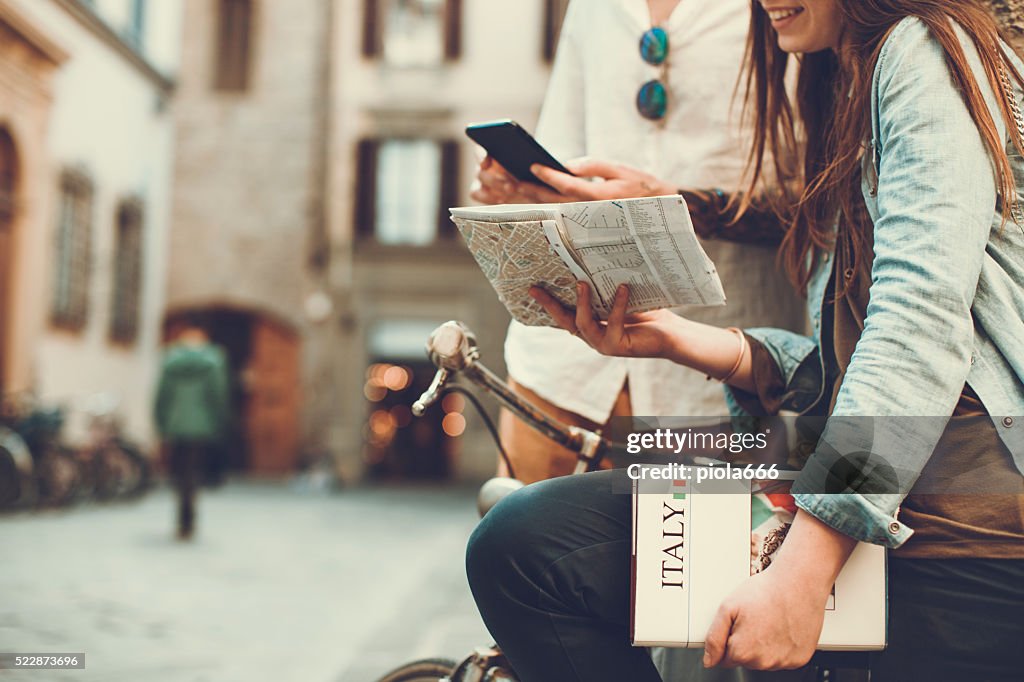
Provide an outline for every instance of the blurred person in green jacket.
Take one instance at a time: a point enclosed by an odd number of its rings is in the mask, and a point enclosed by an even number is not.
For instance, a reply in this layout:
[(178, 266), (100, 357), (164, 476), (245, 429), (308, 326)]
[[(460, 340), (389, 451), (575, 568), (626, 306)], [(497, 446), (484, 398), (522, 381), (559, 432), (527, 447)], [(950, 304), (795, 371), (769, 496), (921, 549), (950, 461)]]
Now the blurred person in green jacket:
[(229, 393), (228, 363), (223, 349), (213, 344), (203, 327), (196, 320), (190, 320), (164, 354), (154, 408), (156, 427), (170, 453), (170, 469), (178, 497), (178, 538), (183, 540), (191, 538), (194, 529), (196, 488), (201, 464), (227, 435), (231, 417)]

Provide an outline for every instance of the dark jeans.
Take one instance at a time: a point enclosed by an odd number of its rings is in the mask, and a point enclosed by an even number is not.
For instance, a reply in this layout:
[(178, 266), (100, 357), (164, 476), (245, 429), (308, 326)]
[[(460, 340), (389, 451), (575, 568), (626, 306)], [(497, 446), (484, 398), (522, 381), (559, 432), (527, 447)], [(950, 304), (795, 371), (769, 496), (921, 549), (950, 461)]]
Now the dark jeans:
[[(629, 638), (631, 538), (631, 496), (612, 492), (612, 481), (625, 472), (618, 470), (552, 479), (528, 486), (505, 499), (483, 519), (470, 540), (467, 556), (468, 580), (485, 623), (523, 682), (625, 682), (661, 682), (647, 650), (631, 646)], [(872, 682), (974, 682), (1024, 680), (1024, 561), (996, 560), (895, 560), (890, 561), (889, 649), (872, 656)]]
[(177, 441), (170, 444), (170, 468), (178, 500), (177, 529), (179, 537), (190, 537), (194, 531), (195, 519), (195, 499), (201, 470), (209, 444), (196, 441)]

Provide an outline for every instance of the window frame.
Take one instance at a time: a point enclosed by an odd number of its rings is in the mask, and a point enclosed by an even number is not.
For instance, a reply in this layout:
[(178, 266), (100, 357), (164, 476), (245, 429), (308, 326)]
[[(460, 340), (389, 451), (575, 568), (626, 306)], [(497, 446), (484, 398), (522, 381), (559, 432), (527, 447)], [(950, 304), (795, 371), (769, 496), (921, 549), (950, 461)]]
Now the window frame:
[(249, 91), (252, 85), (254, 60), (257, 8), (256, 0), (217, 0), (215, 7), (214, 37), (212, 43), (212, 90), (223, 93), (243, 93)]
[(95, 188), (91, 177), (82, 169), (65, 169), (60, 175), (58, 196), (59, 196), (54, 255), (56, 260), (53, 280), (54, 288), (50, 306), (50, 321), (54, 327), (74, 332), (81, 331), (87, 325), (89, 313), (89, 299), (93, 262), (92, 241)]
[[(356, 197), (353, 221), (353, 238), (357, 244), (373, 244), (390, 249), (427, 249), (450, 242), (454, 237), (457, 231), (449, 216), (449, 207), (459, 204), (461, 175), (461, 142), (456, 138), (439, 136), (394, 134), (362, 137), (355, 145), (355, 191)], [(438, 210), (434, 238), (429, 244), (420, 245), (383, 243), (377, 237), (377, 195), (379, 187), (379, 158), (381, 145), (392, 140), (426, 140), (435, 142), (439, 148)]]
[[(361, 51), (364, 58), (377, 60), (386, 63), (384, 58), (385, 18), (390, 3), (396, 0), (363, 0), (363, 26), (361, 44)], [(462, 0), (444, 0), (442, 23), (442, 58), (438, 67), (459, 60), (462, 55), (463, 8)]]
[(13, 224), (17, 212), (19, 177), (19, 160), (17, 147), (12, 134), (6, 126), (0, 126), (0, 228), (10, 228)]
[(141, 199), (133, 196), (120, 200), (114, 215), (114, 255), (112, 263), (112, 280), (110, 318), (108, 335), (111, 342), (126, 345), (133, 345), (138, 339), (141, 314), (144, 262), (145, 214), (144, 205)]

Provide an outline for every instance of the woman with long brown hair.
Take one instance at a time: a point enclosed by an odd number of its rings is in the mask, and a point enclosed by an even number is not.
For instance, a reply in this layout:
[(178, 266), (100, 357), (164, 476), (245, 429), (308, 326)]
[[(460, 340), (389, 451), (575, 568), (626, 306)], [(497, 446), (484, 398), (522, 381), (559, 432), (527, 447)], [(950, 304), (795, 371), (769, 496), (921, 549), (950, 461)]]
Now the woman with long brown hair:
[[(705, 664), (778, 669), (804, 666), (815, 650), (831, 585), (858, 540), (889, 546), (889, 647), (872, 658), (872, 680), (1018, 680), (1024, 670), (1024, 364), (1024, 167), (1020, 100), (1021, 63), (1000, 40), (992, 18), (976, 0), (760, 0), (754, 4), (745, 88), (756, 131), (749, 191), (732, 203), (742, 214), (748, 196), (772, 200), (787, 227), (779, 254), (795, 285), (807, 295), (814, 328), (810, 338), (772, 329), (717, 329), (663, 311), (627, 317), (628, 290), (621, 290), (607, 323), (592, 318), (589, 290), (581, 284), (575, 314), (539, 290), (532, 292), (564, 328), (608, 355), (668, 358), (723, 380), (736, 413), (773, 414), (783, 410), (829, 416), (826, 431), (844, 422), (843, 435), (886, 461), (838, 495), (829, 493), (830, 454), (821, 446), (809, 459), (795, 488), (799, 512), (776, 559), (723, 603), (706, 639)], [(466, 567), (482, 617), (523, 680), (658, 680), (645, 652), (628, 642), (629, 498), (611, 493), (614, 471), (540, 482), (508, 497), (484, 519), (470, 543)], [(536, 168), (537, 177), (564, 193), (589, 198), (666, 193), (664, 184), (629, 168), (599, 185)], [(716, 192), (687, 192), (693, 213), (724, 210)], [(786, 80), (793, 56), (799, 55), (795, 103), (787, 95)], [(970, 490), (934, 484), (959, 477), (974, 482)], [(847, 426), (874, 417), (866, 436)]]

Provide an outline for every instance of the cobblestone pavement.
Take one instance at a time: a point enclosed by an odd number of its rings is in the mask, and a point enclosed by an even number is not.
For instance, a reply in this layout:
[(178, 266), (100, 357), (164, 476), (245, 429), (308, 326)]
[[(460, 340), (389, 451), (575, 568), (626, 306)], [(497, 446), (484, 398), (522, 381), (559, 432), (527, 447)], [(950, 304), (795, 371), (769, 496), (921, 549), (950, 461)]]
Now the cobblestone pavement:
[(0, 679), (177, 682), (371, 682), (386, 670), (412, 658), (434, 656), (460, 657), (488, 639), (468, 593), (463, 566), (464, 545), (476, 522), (473, 489), (416, 487), (347, 490), (332, 494), (304, 492), (283, 484), (237, 483), (200, 496), (197, 538), (189, 545), (172, 540), (173, 498), (168, 490), (156, 490), (140, 502), (0, 517), (0, 652), (86, 652), (86, 671), (0, 671)]

